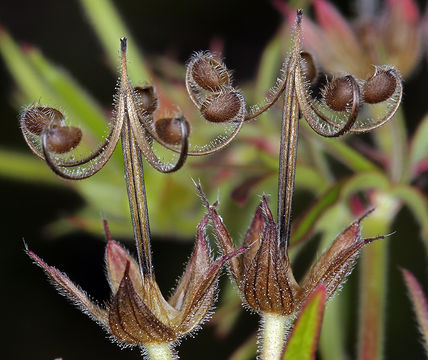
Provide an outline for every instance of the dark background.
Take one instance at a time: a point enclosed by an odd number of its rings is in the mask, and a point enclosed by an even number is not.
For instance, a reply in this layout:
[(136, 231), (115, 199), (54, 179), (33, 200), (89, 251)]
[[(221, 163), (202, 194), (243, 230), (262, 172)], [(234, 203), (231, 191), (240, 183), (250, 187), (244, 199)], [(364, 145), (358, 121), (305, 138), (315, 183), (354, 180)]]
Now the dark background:
[[(53, 220), (73, 211), (83, 203), (82, 199), (70, 190), (10, 181), (0, 177), (2, 246), (0, 269), (3, 277), (1, 295), (3, 342), (1, 357), (5, 359), (53, 359), (60, 356), (66, 359), (137, 359), (136, 351), (122, 350), (108, 342), (99, 327), (58, 295), (39, 269), (34, 266), (24, 253), (23, 238), (50, 264), (60, 268), (97, 299), (107, 300), (109, 292), (103, 269), (104, 240), (80, 232), (48, 242), (43, 235), (43, 227)], [(117, 7), (134, 35), (140, 49), (150, 55), (167, 55), (185, 61), (193, 51), (207, 48), (213, 38), (225, 39), (225, 54), (229, 68), (236, 69), (234, 76), (238, 82), (254, 76), (261, 51), (282, 20), (269, 1), (141, 1), (114, 1)], [(40, 48), (48, 58), (65, 68), (105, 106), (110, 106), (116, 80), (103, 57), (101, 48), (82, 12), (78, 1), (3, 1), (0, 5), (0, 24), (21, 42), (33, 44)], [(409, 212), (403, 209), (396, 227), (405, 230), (405, 235), (391, 243), (390, 272), (391, 286), (387, 325), (387, 359), (424, 359), (422, 346), (418, 340), (414, 318), (398, 270), (401, 266), (411, 269), (426, 286), (426, 261), (416, 225)], [(207, 349), (204, 359), (223, 359), (256, 328), (257, 318), (254, 314), (244, 313), (231, 339), (223, 340), (214, 337), (212, 328), (206, 327), (196, 337), (187, 340), (178, 348), (182, 359), (196, 359), (192, 353), (203, 354)], [(162, 289), (172, 288), (192, 247), (169, 239), (159, 241), (154, 240), (153, 248), (158, 280)], [(0, 111), (1, 117), (0, 146), (28, 151), (20, 133), (17, 120), (17, 111), (11, 104), (12, 80), (0, 61)], [(424, 58), (417, 72), (406, 84), (404, 107), (411, 130), (426, 112), (427, 66)], [(352, 3), (340, 2), (340, 8), (347, 14), (352, 14)], [(357, 344), (347, 344), (352, 354)]]

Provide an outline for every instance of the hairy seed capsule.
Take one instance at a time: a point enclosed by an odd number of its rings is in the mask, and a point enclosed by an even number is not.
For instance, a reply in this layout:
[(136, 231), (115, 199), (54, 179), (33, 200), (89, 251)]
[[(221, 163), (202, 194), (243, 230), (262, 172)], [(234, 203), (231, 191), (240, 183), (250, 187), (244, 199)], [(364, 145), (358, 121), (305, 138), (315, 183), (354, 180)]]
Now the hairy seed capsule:
[(138, 104), (143, 112), (152, 113), (157, 109), (158, 105), (158, 99), (153, 87), (154, 86), (145, 86), (143, 87), (135, 87), (134, 90), (134, 94), (136, 98)]
[(162, 140), (166, 143), (173, 145), (177, 145), (180, 144), (182, 137), (181, 123), (184, 121), (184, 123), (187, 129), (187, 133), (190, 134), (190, 125), (188, 121), (184, 118), (162, 118), (155, 121), (155, 126), (156, 132), (161, 140)]
[(302, 72), (304, 77), (306, 81), (312, 82), (316, 79), (317, 75), (317, 69), (314, 62), (313, 58), (311, 54), (303, 50), (300, 54), (303, 61), (301, 62)]
[(40, 136), (42, 132), (47, 126), (52, 125), (58, 125), (64, 118), (63, 114), (59, 111), (53, 108), (49, 107), (39, 107), (32, 107), (24, 111), (21, 117), (21, 122), (30, 133)]
[(397, 85), (396, 79), (390, 71), (383, 71), (376, 74), (370, 78), (365, 82), (363, 87), (364, 97), (364, 101), (371, 104), (382, 102), (386, 100), (393, 95)]
[(55, 127), (48, 130), (46, 135), (47, 147), (48, 151), (53, 152), (58, 154), (62, 154), (70, 151), (76, 147), (80, 143), (82, 136), (82, 131), (78, 128), (70, 126), (64, 126), (60, 127)]
[(201, 112), (203, 117), (210, 122), (214, 122), (218, 123), (230, 121), (236, 117), (241, 109), (242, 105), (242, 101), (239, 95), (235, 92), (228, 92), (226, 93), (221, 93), (210, 97), (202, 103), (201, 108)]
[(353, 96), (353, 91), (352, 86), (350, 82), (346, 77), (342, 77), (334, 80), (332, 82), (328, 83), (324, 91), (324, 100), (327, 106), (329, 106), (332, 110), (337, 111), (344, 111), (352, 100)]
[(222, 86), (228, 86), (230, 83), (230, 79), (226, 69), (216, 60), (208, 56), (201, 56), (194, 62), (191, 71), (192, 76), (194, 81), (202, 88), (206, 90), (213, 91), (219, 91)]

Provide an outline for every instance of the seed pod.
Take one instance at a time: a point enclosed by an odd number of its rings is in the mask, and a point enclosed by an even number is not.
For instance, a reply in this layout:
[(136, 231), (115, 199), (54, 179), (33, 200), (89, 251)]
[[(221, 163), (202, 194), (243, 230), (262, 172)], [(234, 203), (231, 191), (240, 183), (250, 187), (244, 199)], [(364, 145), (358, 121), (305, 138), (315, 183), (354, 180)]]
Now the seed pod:
[(190, 64), (191, 68), (191, 74), (194, 81), (202, 88), (206, 90), (213, 91), (219, 91), (222, 86), (226, 86), (230, 85), (230, 78), (226, 68), (219, 62), (213, 58), (206, 55), (202, 55), (198, 57)]
[(343, 77), (334, 80), (327, 84), (324, 90), (324, 100), (327, 106), (329, 106), (332, 110), (337, 111), (344, 111), (353, 99), (353, 91), (352, 86), (350, 82), (347, 77)]
[(82, 131), (78, 128), (70, 126), (64, 126), (60, 127), (55, 127), (51, 129), (47, 130), (46, 137), (47, 146), (47, 150), (58, 154), (62, 154), (70, 151), (76, 147), (80, 143), (82, 136)]
[(21, 124), (30, 132), (35, 135), (40, 136), (42, 132), (47, 126), (54, 125), (59, 125), (64, 118), (63, 114), (59, 111), (53, 108), (40, 106), (41, 107), (33, 107), (29, 108), (22, 113), (21, 118)]
[(317, 71), (313, 58), (311, 54), (303, 50), (300, 54), (303, 61), (301, 61), (302, 73), (306, 81), (313, 82), (316, 78), (318, 74)]
[(397, 85), (397, 81), (393, 74), (389, 71), (382, 71), (377, 73), (370, 78), (365, 82), (363, 87), (364, 97), (364, 102), (372, 104), (382, 102), (386, 100), (393, 95)]
[(145, 86), (143, 87), (134, 87), (134, 94), (138, 105), (143, 112), (152, 113), (157, 109), (158, 105), (158, 98), (154, 89), (153, 86)]
[(183, 117), (179, 118), (163, 118), (159, 119), (155, 122), (155, 126), (156, 132), (161, 140), (162, 140), (166, 143), (173, 145), (177, 145), (181, 143), (182, 135), (181, 124), (183, 121), (187, 129), (188, 135), (190, 132), (190, 125), (188, 121)]
[(238, 114), (240, 112), (244, 102), (242, 96), (234, 91), (229, 92), (221, 93), (211, 96), (204, 101), (201, 106), (201, 113), (204, 118), (209, 121), (217, 123), (226, 122), (233, 120)]

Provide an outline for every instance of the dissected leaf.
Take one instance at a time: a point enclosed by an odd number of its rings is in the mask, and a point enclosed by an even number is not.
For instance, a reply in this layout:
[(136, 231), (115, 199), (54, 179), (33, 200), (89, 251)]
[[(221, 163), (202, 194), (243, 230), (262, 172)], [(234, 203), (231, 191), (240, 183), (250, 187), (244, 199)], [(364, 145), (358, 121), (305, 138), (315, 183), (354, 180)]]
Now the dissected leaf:
[(342, 183), (338, 183), (331, 188), (318, 199), (305, 213), (305, 214), (296, 221), (293, 226), (292, 235), (290, 241), (290, 247), (296, 244), (303, 239), (307, 237), (311, 236), (314, 226), (317, 221), (324, 212), (329, 207), (333, 204), (339, 199)]
[(328, 138), (322, 138), (310, 130), (308, 130), (309, 125), (305, 122), (301, 122), (302, 133), (306, 136), (310, 137), (309, 141), (316, 141), (320, 142), (327, 152), (343, 163), (347, 167), (356, 172), (375, 170), (377, 169), (376, 165), (353, 149), (343, 141), (339, 141), (338, 139)]
[(282, 360), (307, 360), (314, 359), (320, 333), (325, 306), (326, 298), (326, 291), (324, 286), (320, 285), (308, 298), (299, 315), (292, 329), (290, 334), (282, 356)]

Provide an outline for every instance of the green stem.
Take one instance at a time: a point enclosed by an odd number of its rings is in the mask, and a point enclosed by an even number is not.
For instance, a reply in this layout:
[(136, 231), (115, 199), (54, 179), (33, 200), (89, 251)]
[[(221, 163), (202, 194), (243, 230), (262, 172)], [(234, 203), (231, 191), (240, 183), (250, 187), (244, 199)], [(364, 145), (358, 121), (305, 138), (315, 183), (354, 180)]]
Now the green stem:
[(167, 343), (151, 343), (153, 344), (149, 344), (145, 345), (146, 350), (150, 360), (172, 360), (175, 358), (169, 344)]
[[(360, 264), (361, 268), (360, 273), (361, 278), (360, 287), (360, 308), (359, 337), (358, 360), (383, 359), (383, 352), (385, 312), (387, 275), (387, 261), (388, 239), (384, 239), (377, 241), (363, 249)], [(376, 206), (376, 211), (364, 221), (363, 236), (374, 236), (387, 234), (394, 218), (399, 205), (399, 202), (390, 195), (377, 191), (371, 197), (373, 205)]]
[(261, 352), (262, 356), (260, 357), (264, 360), (279, 360), (281, 356), (284, 344), (287, 327), (287, 317), (279, 315), (274, 314), (264, 313), (262, 319), (263, 325), (263, 340)]

